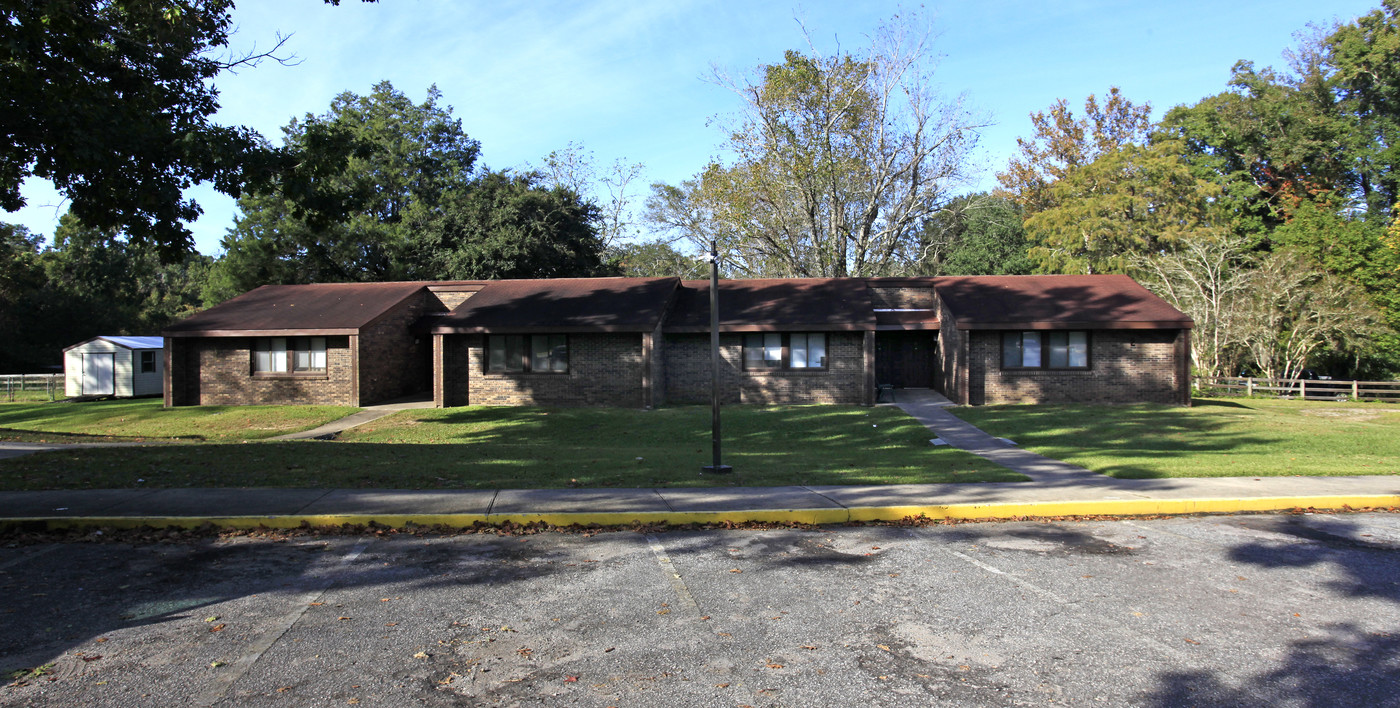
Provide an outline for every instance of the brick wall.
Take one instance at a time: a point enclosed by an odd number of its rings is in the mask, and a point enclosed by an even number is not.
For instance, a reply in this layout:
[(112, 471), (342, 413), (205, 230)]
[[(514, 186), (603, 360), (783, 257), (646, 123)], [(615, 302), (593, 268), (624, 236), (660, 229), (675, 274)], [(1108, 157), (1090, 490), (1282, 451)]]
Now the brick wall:
[(1004, 403), (1122, 403), (1137, 402), (1180, 403), (1182, 399), (1176, 357), (1178, 330), (1098, 330), (1090, 333), (1090, 369), (1081, 371), (1021, 370), (1001, 370), (1001, 331), (965, 331), (970, 336), (969, 403), (974, 405)]
[(426, 291), (408, 298), (362, 329), (359, 338), (359, 389), (360, 405), (369, 405), (383, 401), (429, 391), (431, 386), (431, 335), (415, 334), (410, 329), (411, 325), (427, 312), (440, 311), (442, 304), (434, 294)]
[(172, 379), (172, 405), (235, 405), (290, 404), (357, 405), (350, 337), (344, 336), (327, 337), (327, 372), (322, 376), (255, 376), (251, 373), (253, 337), (180, 338), (172, 350), (172, 358), (184, 365), (175, 367)]
[[(784, 404), (831, 403), (859, 405), (865, 402), (865, 373), (863, 332), (831, 332), (827, 334), (828, 369), (824, 371), (743, 371), (742, 366), (742, 334), (722, 333), (720, 337), (721, 363), (721, 403)], [(665, 401), (676, 404), (708, 403), (711, 397), (710, 338), (708, 334), (671, 334), (665, 336), (661, 349), (665, 368)]]
[(959, 404), (967, 404), (965, 385), (967, 381), (968, 354), (967, 347), (967, 331), (957, 329), (950, 310), (939, 300), (938, 305), (939, 318), (941, 325), (938, 335), (938, 345), (940, 361), (939, 371), (937, 376), (938, 384), (935, 388), (953, 402)]
[[(446, 405), (516, 405), (644, 407), (642, 333), (613, 333), (609, 334), (569, 334), (569, 370), (568, 374), (530, 373), (485, 373), (485, 338), (479, 335), (445, 336), (445, 368), (450, 372), (445, 394)], [(457, 382), (465, 378), (465, 387)]]
[(869, 291), (874, 309), (935, 309), (934, 292), (932, 287), (916, 287), (908, 286), (890, 287), (870, 286)]

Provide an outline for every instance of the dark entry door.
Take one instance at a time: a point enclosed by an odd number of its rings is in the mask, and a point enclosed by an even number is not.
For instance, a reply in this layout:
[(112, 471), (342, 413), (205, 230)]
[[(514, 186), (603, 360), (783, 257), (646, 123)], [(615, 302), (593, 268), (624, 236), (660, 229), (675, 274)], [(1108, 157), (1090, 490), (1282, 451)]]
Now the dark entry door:
[(927, 388), (933, 386), (936, 369), (937, 346), (935, 333), (922, 331), (876, 332), (876, 372), (877, 384), (891, 384), (897, 388)]

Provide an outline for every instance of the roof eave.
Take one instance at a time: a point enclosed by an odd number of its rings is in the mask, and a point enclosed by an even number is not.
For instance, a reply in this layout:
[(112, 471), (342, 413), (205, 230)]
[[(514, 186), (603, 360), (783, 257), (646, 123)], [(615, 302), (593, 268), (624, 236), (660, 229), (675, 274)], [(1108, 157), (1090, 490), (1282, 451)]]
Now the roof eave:
[(958, 330), (1058, 330), (1081, 329), (1114, 330), (1143, 329), (1192, 329), (1194, 324), (1193, 320), (1173, 320), (1129, 321), (1122, 320), (1094, 321), (1076, 320), (1054, 321), (988, 322), (975, 322), (960, 320), (955, 323)]
[(304, 329), (250, 329), (198, 330), (162, 331), (162, 336), (168, 338), (212, 338), (217, 337), (318, 336), (356, 335), (360, 333), (360, 328), (342, 328)]

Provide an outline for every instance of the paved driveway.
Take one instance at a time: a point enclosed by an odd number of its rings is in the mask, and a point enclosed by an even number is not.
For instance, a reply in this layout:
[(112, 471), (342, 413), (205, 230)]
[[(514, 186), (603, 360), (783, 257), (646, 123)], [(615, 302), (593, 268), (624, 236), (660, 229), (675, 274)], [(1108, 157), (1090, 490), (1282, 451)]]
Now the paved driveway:
[(1400, 685), (1400, 515), (1252, 516), (1110, 522), (976, 524), (922, 528), (883, 527), (578, 535), (251, 539), (145, 544), (61, 544), (0, 548), (0, 668), (44, 667), (0, 690), (0, 705), (113, 706), (702, 705), (706, 706), (923, 705), (942, 702), (977, 705), (1395, 705)]

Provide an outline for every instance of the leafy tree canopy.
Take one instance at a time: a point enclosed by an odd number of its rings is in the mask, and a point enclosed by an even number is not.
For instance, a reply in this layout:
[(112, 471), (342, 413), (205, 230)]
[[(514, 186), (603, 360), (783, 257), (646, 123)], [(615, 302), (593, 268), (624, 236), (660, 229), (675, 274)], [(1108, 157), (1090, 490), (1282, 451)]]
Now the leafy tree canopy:
[(787, 51), (782, 62), (761, 67), (750, 76), (734, 80), (720, 74), (715, 78), (744, 99), (744, 109), (724, 144), (730, 160), (709, 165), (699, 176), (678, 186), (655, 185), (648, 206), (650, 218), (662, 228), (707, 250), (709, 239), (716, 236), (727, 261), (741, 275), (828, 277), (882, 275), (906, 271), (911, 265), (901, 260), (924, 221), (945, 203), (960, 180), (979, 125), (957, 99), (944, 99), (935, 93), (926, 38), (908, 19), (881, 26), (868, 49), (858, 54)]
[(27, 0), (0, 4), (0, 134), (0, 207), (12, 212), (24, 206), (20, 185), (30, 175), (48, 180), (69, 199), (72, 213), (95, 228), (122, 230), (131, 241), (154, 244), (166, 260), (175, 260), (192, 248), (192, 236), (184, 224), (201, 214), (200, 206), (182, 195), (193, 184), (211, 182), (221, 192), (236, 197), (246, 185), (261, 185), (271, 176), (289, 171), (296, 161), (291, 155), (267, 149), (252, 129), (214, 124), (212, 117), (219, 107), (213, 79), (227, 68), (255, 65), (281, 47), (281, 37), (271, 51), (236, 55), (229, 52), (231, 0)]
[[(295, 200), (283, 190), (243, 196), (239, 202), (241, 213), (222, 242), (226, 252), (216, 266), (204, 294), (206, 303), (216, 303), (262, 284), (430, 279), (557, 277), (597, 274), (602, 267), (598, 209), (565, 186), (545, 186), (541, 174), (476, 171), (479, 143), (467, 136), (434, 87), (418, 105), (387, 82), (380, 82), (369, 95), (340, 94), (326, 113), (292, 121), (284, 130), (287, 145), (318, 177)], [(314, 211), (302, 208), (308, 202), (322, 205)]]
[(537, 173), (512, 174), (504, 171), (487, 171), (469, 184), (448, 191), (435, 211), (420, 215), (410, 223), (415, 235), (407, 246), (403, 261), (404, 270), (411, 280), (585, 277), (604, 274), (603, 244), (596, 228), (600, 215), (593, 203), (582, 201), (574, 191), (562, 187), (544, 188)]
[(1030, 113), (1034, 133), (1032, 138), (1017, 138), (1019, 154), (1010, 160), (1005, 171), (997, 175), (1001, 185), (1029, 216), (1055, 205), (1050, 186), (1077, 168), (1090, 164), (1102, 156), (1131, 144), (1143, 144), (1150, 128), (1151, 104), (1136, 105), (1122, 95), (1118, 87), (1110, 87), (1107, 99), (1101, 106), (1095, 95), (1090, 94), (1084, 102), (1084, 116), (1076, 118), (1066, 99), (1060, 99), (1045, 112)]
[[(441, 95), (431, 87), (424, 102), (417, 105), (387, 82), (381, 82), (365, 97), (347, 91), (334, 98), (328, 113), (293, 120), (284, 129), (286, 149), (303, 157), (303, 164), (323, 167), (322, 177), (294, 200), (283, 189), (245, 195), (239, 201), (240, 214), (222, 242), (225, 252), (211, 278), (207, 300), (217, 302), (263, 284), (392, 280), (406, 277), (405, 265), (401, 257), (413, 236), (411, 224), (423, 220), (438, 207), (442, 195), (470, 183), (480, 144), (466, 135), (449, 107), (437, 105)], [(316, 215), (337, 214), (338, 218), (315, 218), (299, 206), (309, 200), (325, 206)]]
[(1030, 274), (1035, 266), (1028, 254), (1029, 245), (1022, 222), (1023, 214), (1020, 206), (1006, 197), (981, 193), (955, 198), (945, 208), (925, 223), (917, 257), (919, 275), (997, 275)]

